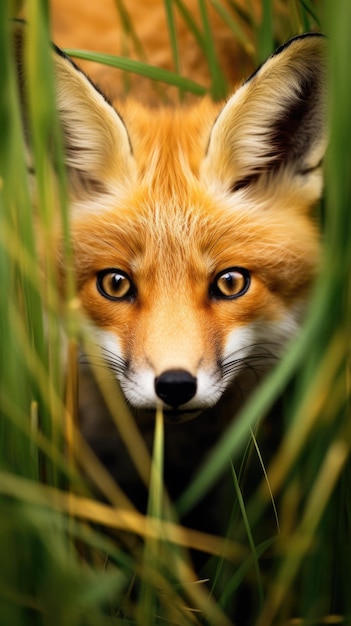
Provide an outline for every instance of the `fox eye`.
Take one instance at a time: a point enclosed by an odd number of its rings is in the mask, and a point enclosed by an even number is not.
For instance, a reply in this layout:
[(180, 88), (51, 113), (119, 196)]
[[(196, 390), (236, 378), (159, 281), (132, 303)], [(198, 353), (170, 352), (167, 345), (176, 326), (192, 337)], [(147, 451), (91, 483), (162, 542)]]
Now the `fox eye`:
[(210, 295), (217, 299), (235, 299), (245, 294), (250, 285), (250, 273), (246, 269), (239, 267), (233, 267), (220, 272), (215, 278), (210, 288)]
[(122, 300), (131, 299), (135, 296), (136, 290), (134, 285), (126, 273), (118, 269), (108, 268), (97, 273), (97, 288), (101, 295), (110, 300)]

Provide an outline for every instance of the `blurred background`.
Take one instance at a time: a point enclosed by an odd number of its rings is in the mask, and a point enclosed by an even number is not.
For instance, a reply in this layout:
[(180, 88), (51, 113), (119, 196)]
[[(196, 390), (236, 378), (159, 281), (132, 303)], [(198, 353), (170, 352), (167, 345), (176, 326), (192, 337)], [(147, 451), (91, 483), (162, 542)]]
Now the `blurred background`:
[[(2, 0), (0, 7), (0, 315), (0, 622), (1, 626), (213, 625), (351, 624), (350, 335), (351, 201), (351, 92), (349, 75), (351, 7), (349, 0), (121, 0), (29, 0), (20, 2)], [(163, 416), (155, 417), (151, 460), (134, 423), (117, 390), (112, 393), (119, 428), (124, 423), (123, 435), (132, 463), (144, 458), (149, 498), (147, 517), (136, 511), (81, 437), (77, 416), (77, 351), (81, 337), (72, 277), (64, 304), (58, 292), (54, 253), (58, 203), (68, 269), (72, 266), (65, 181), (54, 103), (54, 80), (50, 57), (50, 39), (67, 51), (113, 102), (136, 95), (151, 106), (189, 104), (206, 95), (216, 100), (226, 98), (276, 47), (290, 37), (307, 31), (324, 32), (329, 36), (329, 106), (330, 144), (325, 166), (326, 186), (320, 213), (324, 249), (321, 273), (300, 338), (214, 449), (212, 455), (173, 508), (162, 487), (163, 449)], [(232, 511), (228, 530), (223, 537), (210, 536), (180, 527), (177, 514), (188, 512), (229, 466), (231, 481), (226, 497)], [(15, 16), (28, 20), (26, 67), (28, 74), (28, 105), (37, 179), (38, 209), (33, 213), (30, 193), (32, 166), (24, 149), (10, 21)], [(46, 243), (42, 261), (48, 278), (44, 285), (35, 236), (36, 221), (40, 221)], [(201, 578), (192, 570), (189, 550), (198, 549), (208, 561)], [(47, 163), (54, 150), (58, 167), (54, 177)]]

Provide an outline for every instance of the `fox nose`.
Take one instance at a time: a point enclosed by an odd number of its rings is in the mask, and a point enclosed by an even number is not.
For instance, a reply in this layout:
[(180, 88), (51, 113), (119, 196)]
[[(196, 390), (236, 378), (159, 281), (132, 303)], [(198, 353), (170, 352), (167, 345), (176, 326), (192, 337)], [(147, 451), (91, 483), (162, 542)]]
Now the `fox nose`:
[(193, 398), (196, 393), (197, 385), (197, 380), (188, 371), (179, 369), (180, 370), (167, 370), (159, 376), (155, 378), (155, 389), (157, 396), (167, 404), (175, 408), (184, 404)]

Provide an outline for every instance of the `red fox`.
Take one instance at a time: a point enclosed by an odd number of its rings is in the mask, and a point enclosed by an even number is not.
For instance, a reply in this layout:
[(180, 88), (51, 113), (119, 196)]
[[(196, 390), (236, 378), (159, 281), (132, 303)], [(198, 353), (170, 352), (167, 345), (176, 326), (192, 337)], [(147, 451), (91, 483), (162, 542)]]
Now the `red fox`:
[(184, 110), (164, 109), (149, 111), (133, 100), (122, 103), (117, 112), (64, 55), (56, 55), (57, 103), (65, 135), (71, 203), (71, 226), (76, 265), (77, 290), (83, 310), (94, 325), (96, 335), (131, 407), (150, 411), (161, 403), (169, 420), (182, 421), (218, 404), (226, 390), (235, 395), (238, 378), (250, 370), (259, 371), (266, 362), (280, 355), (282, 348), (298, 329), (308, 293), (318, 265), (319, 235), (311, 212), (322, 190), (321, 162), (325, 148), (324, 113), (324, 39), (318, 35), (306, 35), (292, 40), (278, 51), (237, 90), (224, 106), (205, 100), (198, 106)]
[[(187, 478), (224, 425), (297, 332), (319, 263), (320, 237), (313, 211), (322, 191), (322, 161), (326, 146), (325, 61), (325, 40), (316, 33), (296, 37), (281, 47), (235, 91), (225, 103), (213, 103), (207, 98), (195, 106), (149, 109), (135, 100), (125, 99), (115, 109), (61, 50), (54, 53), (57, 90), (57, 106), (63, 130), (70, 201), (71, 228), (77, 292), (82, 311), (132, 410), (152, 422), (155, 408), (161, 405), (169, 424), (169, 455), (175, 454), (178, 428), (187, 447), (186, 460), (192, 469), (176, 468), (171, 479), (183, 472)], [(62, 276), (65, 268), (59, 249), (57, 256)]]

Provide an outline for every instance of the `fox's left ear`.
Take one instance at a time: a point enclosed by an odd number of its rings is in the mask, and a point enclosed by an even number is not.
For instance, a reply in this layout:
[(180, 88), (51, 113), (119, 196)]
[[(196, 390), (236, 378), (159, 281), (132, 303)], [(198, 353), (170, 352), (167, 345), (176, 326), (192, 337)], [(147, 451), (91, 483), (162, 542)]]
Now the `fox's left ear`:
[[(53, 45), (53, 67), (55, 74), (56, 104), (63, 137), (65, 162), (67, 169), (69, 188), (72, 199), (80, 199), (108, 192), (109, 187), (119, 185), (129, 185), (135, 174), (135, 165), (128, 133), (123, 121), (117, 112), (108, 102), (102, 94), (60, 49)], [(27, 40), (27, 28), (25, 22), (13, 21), (13, 29), (14, 49), (15, 53), (28, 147), (31, 153), (26, 112), (27, 88), (25, 70), (25, 51)]]
[(326, 38), (319, 34), (306, 34), (291, 40), (279, 49), (244, 83), (228, 101), (220, 113), (212, 129), (207, 154), (202, 167), (202, 176), (209, 182), (219, 183), (227, 191), (235, 191), (248, 188), (264, 175), (269, 174), (269, 180), (286, 173), (287, 178), (299, 179), (299, 184), (303, 186), (309, 201), (317, 200), (321, 191), (321, 175), (320, 168), (326, 147)]

